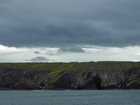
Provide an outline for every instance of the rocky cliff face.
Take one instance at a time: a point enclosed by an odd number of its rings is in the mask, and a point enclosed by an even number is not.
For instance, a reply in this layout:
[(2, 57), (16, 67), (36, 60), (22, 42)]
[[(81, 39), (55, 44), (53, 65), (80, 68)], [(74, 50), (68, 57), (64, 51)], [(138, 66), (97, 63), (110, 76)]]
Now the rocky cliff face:
[(49, 71), (37, 71), (23, 70), (7, 69), (0, 69), (0, 88), (1, 88), (5, 89), (3, 88), (16, 89), (37, 89), (50, 88), (48, 84), (48, 79), (45, 75), (49, 73)]
[[(122, 66), (122, 64), (115, 63), (111, 64), (104, 64), (104, 63), (99, 65), (93, 64), (91, 64), (82, 69), (74, 70), (72, 67), (70, 71), (63, 72), (65, 71), (59, 72), (54, 74), (50, 73), (50, 70), (32, 70), (16, 69), (8, 68), (0, 66), (0, 88), (2, 89), (6, 88), (13, 89), (140, 89), (140, 67), (131, 67), (127, 70), (124, 70), (124, 66)], [(57, 78), (58, 79), (54, 82), (51, 82), (56, 76)], [(61, 76), (58, 76), (58, 74), (61, 74)]]
[(140, 89), (140, 68), (133, 68), (125, 72), (121, 71), (96, 71), (78, 72), (70, 72), (65, 74), (55, 83), (54, 88), (58, 88), (78, 89)]

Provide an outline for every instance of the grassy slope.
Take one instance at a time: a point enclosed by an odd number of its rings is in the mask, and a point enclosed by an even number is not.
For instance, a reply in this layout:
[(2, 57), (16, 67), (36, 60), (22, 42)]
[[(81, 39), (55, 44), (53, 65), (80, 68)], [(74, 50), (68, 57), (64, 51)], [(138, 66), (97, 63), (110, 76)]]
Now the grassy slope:
[(13, 69), (30, 70), (36, 70), (34, 71), (43, 70), (48, 70), (50, 71), (49, 75), (55, 75), (55, 77), (49, 82), (52, 83), (53, 83), (57, 81), (59, 77), (60, 78), (64, 73), (71, 71), (79, 71), (88, 70), (90, 66), (91, 67), (95, 70), (99, 70), (110, 69), (110, 70), (116, 68), (118, 68), (118, 66), (124, 70), (125, 71), (131, 68), (138, 67), (140, 67), (140, 62), (114, 62), (103, 61), (99, 62), (84, 62), (78, 63), (78, 62), (62, 63), (0, 63), (0, 67), (8, 68)]

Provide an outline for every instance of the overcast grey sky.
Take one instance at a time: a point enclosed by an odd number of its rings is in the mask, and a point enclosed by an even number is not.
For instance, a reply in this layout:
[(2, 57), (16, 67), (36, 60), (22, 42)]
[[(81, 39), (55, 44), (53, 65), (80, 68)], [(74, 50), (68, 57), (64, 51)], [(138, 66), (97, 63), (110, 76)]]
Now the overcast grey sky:
[[(140, 59), (139, 55), (140, 51), (140, 5), (139, 7), (140, 1), (138, 0), (119, 0), (115, 1), (109, 0), (0, 0), (0, 43), (1, 47), (0, 52), (0, 62), (7, 61), (61, 61), (61, 59), (65, 61), (88, 61), (93, 59), (93, 61), (102, 60), (133, 60), (139, 61)], [(115, 55), (118, 53), (113, 53), (108, 49), (114, 49), (114, 48), (120, 51), (119, 55), (120, 59)], [(128, 49), (133, 49), (133, 51), (129, 51), (133, 54), (128, 55), (123, 53)], [(88, 56), (86, 55), (90, 56), (86, 60), (80, 56)], [(21, 56), (15, 59), (13, 57), (13, 52), (15, 56)], [(93, 52), (97, 56), (93, 58)], [(27, 58), (23, 55), (31, 55)], [(113, 57), (105, 58), (109, 55)], [(67, 56), (72, 56), (72, 58), (68, 58)], [(96, 48), (96, 52), (92, 50)], [(80, 58), (74, 57), (78, 55)], [(21, 49), (25, 49), (22, 52)], [(125, 55), (125, 58), (121, 57)]]

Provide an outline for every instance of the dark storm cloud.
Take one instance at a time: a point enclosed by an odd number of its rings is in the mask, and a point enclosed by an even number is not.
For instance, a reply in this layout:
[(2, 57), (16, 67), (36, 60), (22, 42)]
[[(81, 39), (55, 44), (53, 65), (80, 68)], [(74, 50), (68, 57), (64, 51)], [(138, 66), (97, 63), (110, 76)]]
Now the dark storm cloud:
[(117, 46), (121, 47), (131, 45), (140, 45), (139, 38), (140, 40), (140, 13), (139, 15), (140, 5), (139, 7), (140, 1), (138, 0), (119, 0), (115, 1), (109, 0), (86, 0), (88, 1), (82, 0), (73, 0), (69, 1), (63, 0), (55, 1), (57, 0), (40, 0), (42, 1), (34, 0), (27, 0), (29, 1), (23, 0), (1, 0), (0, 3), (0, 44), (19, 47), (26, 46), (46, 46), (63, 47), (77, 45), (81, 45), (88, 44), (86, 45), (109, 46)]
[(80, 53), (85, 52), (82, 48), (78, 47), (74, 46), (76, 47), (63, 47), (58, 50), (61, 52), (76, 52)]

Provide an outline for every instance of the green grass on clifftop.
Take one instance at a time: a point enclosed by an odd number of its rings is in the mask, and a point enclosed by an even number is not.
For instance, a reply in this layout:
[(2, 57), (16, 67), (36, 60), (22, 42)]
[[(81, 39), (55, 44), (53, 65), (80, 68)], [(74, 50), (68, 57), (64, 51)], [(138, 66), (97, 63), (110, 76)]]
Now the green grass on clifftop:
[(102, 61), (98, 62), (78, 62), (62, 63), (63, 62), (55, 63), (0, 63), (0, 68), (12, 69), (21, 70), (32, 70), (36, 71), (43, 70), (47, 70), (51, 72), (47, 75), (55, 75), (55, 77), (49, 82), (53, 83), (57, 81), (64, 73), (72, 71), (81, 71), (90, 70), (88, 69), (93, 70), (107, 70), (105, 69), (112, 70), (118, 70), (119, 68), (123, 70), (124, 71), (129, 70), (127, 69), (133, 68), (140, 67), (140, 62), (121, 62), (105, 61)]

